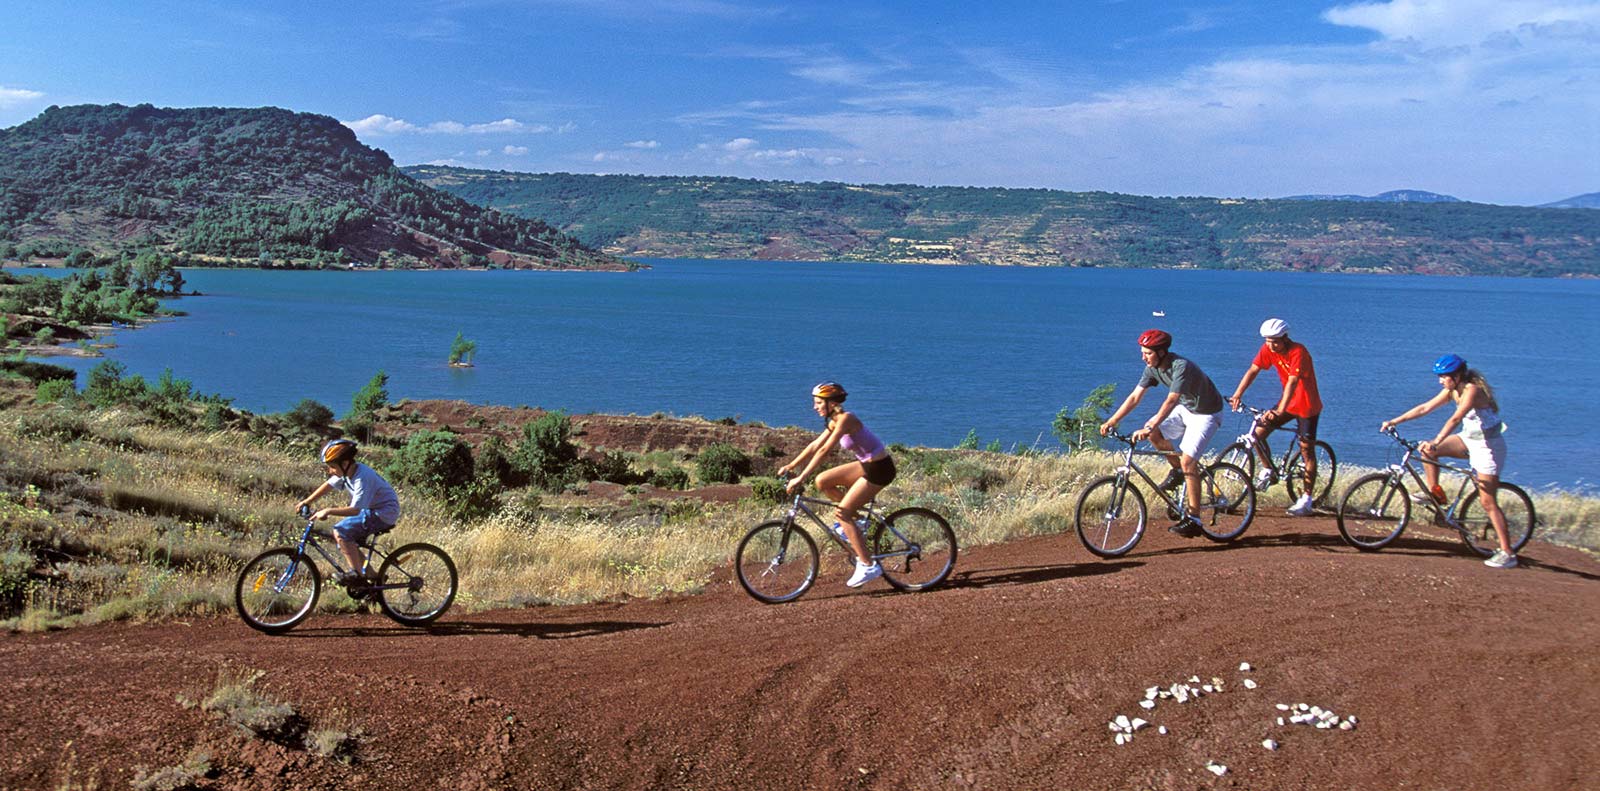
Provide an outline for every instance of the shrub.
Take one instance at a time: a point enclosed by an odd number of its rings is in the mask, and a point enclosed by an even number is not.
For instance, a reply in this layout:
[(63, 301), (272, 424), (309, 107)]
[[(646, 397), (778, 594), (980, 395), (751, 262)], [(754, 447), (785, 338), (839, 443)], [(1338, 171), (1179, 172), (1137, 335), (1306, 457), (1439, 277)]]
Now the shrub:
[(393, 455), (385, 471), (394, 482), (413, 486), (423, 494), (442, 501), (448, 500), (454, 490), (472, 483), (475, 477), (474, 460), (469, 446), (456, 435), (443, 431), (428, 431), (414, 434)]
[(777, 478), (762, 476), (747, 479), (752, 489), (752, 498), (759, 502), (775, 504), (785, 503), (789, 498), (784, 483)]
[(495, 434), (487, 438), (477, 446), (474, 467), (476, 477), (490, 479), (504, 486), (522, 486), (526, 480), (520, 480), (512, 464), (510, 450), (505, 441)]
[(244, 731), (279, 744), (294, 745), (306, 729), (308, 722), (288, 704), (268, 699), (251, 688), (263, 674), (260, 670), (242, 675), (232, 677), (219, 673), (218, 685), (209, 697), (200, 704), (203, 710), (213, 713)]
[(688, 488), (690, 480), (689, 472), (681, 467), (671, 467), (650, 471), (646, 476), (646, 482), (661, 489), (682, 490)]
[(37, 384), (55, 380), (62, 380), (75, 384), (77, 373), (72, 369), (51, 364), (19, 360), (8, 359), (0, 361), (0, 370), (15, 374)]
[(756, 452), (758, 456), (769, 459), (781, 457), (783, 453), (779, 448), (772, 444), (769, 443), (760, 445)]
[(386, 372), (379, 370), (370, 381), (354, 394), (352, 401), (351, 417), (365, 417), (369, 418), (378, 410), (387, 405), (389, 396), (387, 389), (388, 378)]
[(63, 400), (70, 400), (76, 397), (76, 390), (71, 380), (45, 380), (37, 385), (35, 399), (39, 404), (52, 403)]
[(598, 458), (588, 461), (588, 475), (590, 479), (617, 483), (627, 485), (643, 482), (644, 477), (633, 471), (631, 463), (627, 455), (619, 451), (605, 451)]
[(289, 423), (309, 431), (320, 432), (326, 431), (334, 417), (333, 411), (326, 406), (312, 399), (308, 398), (303, 400), (284, 415)]
[(720, 442), (708, 445), (696, 458), (696, 471), (698, 479), (703, 483), (736, 483), (742, 477), (751, 473), (751, 463), (749, 457), (737, 448), (729, 444)]
[(1058, 412), (1051, 425), (1051, 431), (1067, 453), (1098, 447), (1098, 427), (1110, 414), (1115, 383), (1105, 383), (1095, 388), (1075, 410), (1064, 407)]
[(578, 449), (571, 441), (571, 421), (565, 412), (557, 411), (548, 413), (524, 426), (522, 439), (513, 456), (513, 465), (531, 484), (547, 491), (559, 491), (575, 478)]
[(973, 450), (978, 448), (980, 439), (975, 429), (969, 429), (967, 436), (955, 446), (956, 449), (967, 450)]
[(103, 407), (137, 403), (150, 393), (150, 389), (143, 377), (138, 375), (126, 376), (126, 367), (114, 360), (105, 360), (91, 369), (83, 395), (84, 399), (94, 406)]

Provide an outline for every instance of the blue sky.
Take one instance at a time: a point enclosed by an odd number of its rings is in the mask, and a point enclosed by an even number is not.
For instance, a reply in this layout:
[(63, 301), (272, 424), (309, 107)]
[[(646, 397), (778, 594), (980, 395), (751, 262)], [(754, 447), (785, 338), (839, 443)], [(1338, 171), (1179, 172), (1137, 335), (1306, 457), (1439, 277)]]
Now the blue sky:
[(1535, 204), (1600, 190), (1600, 0), (1381, 0), (1374, 2), (1084, 0), (1080, 2), (743, 2), (732, 0), (439, 0), (432, 2), (12, 2), (0, 22), (0, 127), (22, 123), (52, 104), (149, 102), (162, 106), (276, 106), (334, 116), (402, 164), (436, 162), (510, 170), (737, 176), (796, 180), (1058, 188), (1147, 194), (1261, 197), (1416, 188), (1492, 203)]

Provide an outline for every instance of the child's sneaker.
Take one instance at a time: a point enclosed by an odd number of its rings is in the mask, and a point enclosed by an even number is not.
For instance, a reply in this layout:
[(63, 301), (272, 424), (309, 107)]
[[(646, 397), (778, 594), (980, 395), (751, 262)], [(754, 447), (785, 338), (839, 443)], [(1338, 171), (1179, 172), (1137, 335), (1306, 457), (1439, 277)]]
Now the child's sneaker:
[(1484, 561), (1484, 564), (1490, 567), (1503, 569), (1510, 568), (1515, 568), (1518, 564), (1518, 557), (1514, 554), (1510, 554), (1497, 550), (1492, 556)]
[(828, 531), (841, 541), (848, 543), (849, 539), (844, 527), (840, 522), (836, 521), (829, 526)]
[(854, 572), (846, 582), (847, 587), (859, 587), (870, 581), (881, 577), (883, 573), (880, 563), (875, 562), (868, 564), (863, 564), (857, 561)]
[(1278, 474), (1276, 469), (1264, 469), (1259, 470), (1254, 481), (1254, 488), (1259, 491), (1264, 490), (1275, 484), (1278, 480)]
[(1159, 489), (1170, 491), (1176, 489), (1185, 482), (1185, 477), (1181, 471), (1176, 469), (1172, 469), (1159, 485)]
[(1292, 506), (1286, 510), (1289, 516), (1310, 516), (1313, 512), (1313, 502), (1310, 494), (1302, 494)]
[(1169, 531), (1182, 537), (1189, 538), (1197, 538), (1203, 534), (1200, 524), (1193, 516), (1185, 515), (1175, 524), (1168, 528)]

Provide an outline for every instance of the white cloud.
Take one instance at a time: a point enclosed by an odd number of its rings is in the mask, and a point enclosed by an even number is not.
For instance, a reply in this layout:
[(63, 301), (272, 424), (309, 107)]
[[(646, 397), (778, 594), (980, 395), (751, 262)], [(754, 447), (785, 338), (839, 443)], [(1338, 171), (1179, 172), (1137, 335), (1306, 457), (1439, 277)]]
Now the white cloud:
[(359, 120), (340, 122), (359, 134), (442, 134), (451, 135), (470, 134), (547, 133), (555, 130), (545, 125), (530, 125), (510, 118), (484, 123), (466, 124), (451, 120), (439, 121), (424, 126), (382, 114), (375, 114)]
[(742, 151), (747, 150), (753, 147), (757, 144), (756, 140), (745, 137), (740, 137), (728, 141), (722, 144), (722, 148), (727, 151)]
[(530, 149), (525, 146), (505, 145), (502, 150), (502, 154), (513, 156), (524, 156), (528, 154)]
[(1391, 41), (1413, 41), (1426, 46), (1478, 45), (1495, 36), (1537, 34), (1542, 30), (1582, 27), (1593, 37), (1600, 22), (1600, 4), (1590, 0), (1390, 0), (1338, 6), (1323, 12), (1323, 18), (1332, 24), (1371, 29)]
[(657, 140), (636, 140), (624, 144), (624, 147), (638, 149), (654, 149), (659, 148), (660, 144)]
[(8, 108), (18, 106), (37, 101), (46, 95), (42, 92), (33, 90), (0, 86), (0, 108)]

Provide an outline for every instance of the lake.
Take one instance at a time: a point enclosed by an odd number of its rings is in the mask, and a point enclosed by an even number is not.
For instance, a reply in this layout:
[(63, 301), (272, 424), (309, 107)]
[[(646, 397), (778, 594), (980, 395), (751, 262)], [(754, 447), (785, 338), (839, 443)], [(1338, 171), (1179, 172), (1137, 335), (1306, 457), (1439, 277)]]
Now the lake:
[[(1228, 396), (1260, 344), (1256, 329), (1266, 316), (1283, 316), (1314, 357), (1326, 406), (1320, 430), (1343, 460), (1376, 467), (1388, 460), (1393, 444), (1376, 432), (1377, 424), (1438, 392), (1430, 362), (1445, 351), (1459, 353), (1490, 378), (1510, 429), (1507, 479), (1534, 486), (1594, 489), (1593, 449), (1565, 447), (1594, 432), (1561, 424), (1593, 406), (1580, 400), (1581, 379), (1600, 344), (1600, 281), (1159, 270), (1050, 269), (651, 259), (653, 269), (637, 273), (184, 271), (188, 284), (207, 296), (171, 301), (189, 316), (116, 333), (109, 357), (152, 379), (166, 368), (253, 411), (283, 411), (310, 397), (344, 413), (354, 392), (382, 368), (393, 400), (435, 398), (593, 412), (689, 415), (821, 428), (810, 409), (809, 388), (820, 379), (839, 380), (851, 393), (849, 404), (885, 441), (950, 447), (975, 430), (985, 445), (1055, 447), (1048, 428), (1059, 408), (1077, 405), (1096, 384), (1116, 382), (1119, 402), (1143, 369), (1135, 339), (1144, 328), (1159, 327), (1175, 335), (1174, 351), (1196, 361)], [(458, 330), (478, 345), (476, 368), (450, 369), (446, 356)], [(1245, 400), (1262, 407), (1275, 403), (1280, 387), (1270, 370), (1259, 377)], [(1429, 438), (1447, 415), (1443, 410), (1402, 427), (1409, 438)], [(1227, 443), (1244, 425), (1232, 416), (1214, 442)], [(1160, 402), (1153, 392), (1126, 425), (1134, 426)], [(51, 359), (85, 372), (98, 361)]]

